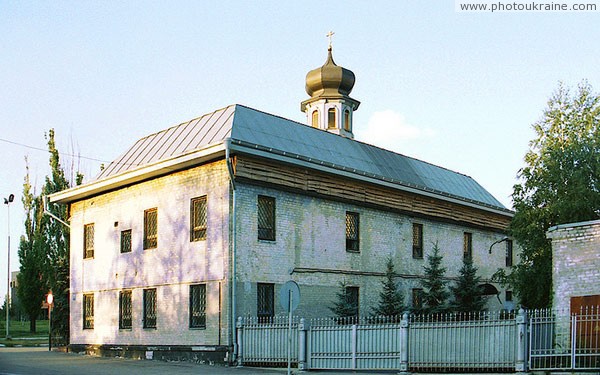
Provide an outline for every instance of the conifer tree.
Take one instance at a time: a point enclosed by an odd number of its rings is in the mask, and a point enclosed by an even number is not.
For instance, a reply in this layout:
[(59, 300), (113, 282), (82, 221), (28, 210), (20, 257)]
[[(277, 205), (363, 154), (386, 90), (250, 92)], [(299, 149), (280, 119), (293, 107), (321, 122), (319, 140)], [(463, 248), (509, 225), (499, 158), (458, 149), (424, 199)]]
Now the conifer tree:
[(428, 255), (427, 259), (427, 263), (424, 267), (424, 278), (421, 282), (423, 289), (422, 297), (424, 306), (420, 312), (428, 314), (444, 313), (448, 311), (448, 303), (449, 293), (446, 287), (446, 280), (444, 279), (446, 268), (442, 266), (443, 257), (439, 252), (439, 247), (436, 241), (434, 245), (432, 254)]
[(377, 306), (373, 311), (374, 315), (387, 317), (400, 316), (405, 311), (404, 296), (398, 288), (397, 284), (394, 280), (395, 275), (394, 265), (391, 257), (388, 257), (386, 264), (386, 270), (385, 279), (381, 281), (382, 285), (382, 290), (379, 294), (379, 302)]
[(334, 302), (333, 306), (328, 308), (339, 318), (343, 318), (339, 320), (344, 322), (344, 318), (358, 317), (358, 308), (357, 301), (353, 300), (351, 295), (347, 292), (347, 284), (344, 282), (340, 282), (338, 291), (336, 294), (336, 299)]
[(481, 279), (477, 274), (477, 269), (473, 264), (472, 257), (467, 256), (463, 258), (463, 265), (460, 270), (458, 279), (455, 285), (450, 287), (453, 296), (452, 309), (459, 312), (480, 312), (484, 310), (486, 301), (480, 286)]

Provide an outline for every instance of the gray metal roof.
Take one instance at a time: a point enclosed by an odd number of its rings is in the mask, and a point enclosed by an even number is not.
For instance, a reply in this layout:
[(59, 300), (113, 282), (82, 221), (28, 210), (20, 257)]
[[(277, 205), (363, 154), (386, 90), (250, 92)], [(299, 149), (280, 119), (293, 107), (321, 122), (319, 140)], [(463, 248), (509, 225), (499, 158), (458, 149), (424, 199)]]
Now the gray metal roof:
[(156, 162), (178, 157), (185, 154), (231, 138), (232, 143), (242, 146), (326, 166), (412, 188), (504, 210), (505, 207), (471, 177), (378, 147), (343, 137), (277, 116), (272, 115), (240, 105), (233, 105), (140, 139), (126, 152), (113, 162), (98, 175), (96, 179), (103, 179)]

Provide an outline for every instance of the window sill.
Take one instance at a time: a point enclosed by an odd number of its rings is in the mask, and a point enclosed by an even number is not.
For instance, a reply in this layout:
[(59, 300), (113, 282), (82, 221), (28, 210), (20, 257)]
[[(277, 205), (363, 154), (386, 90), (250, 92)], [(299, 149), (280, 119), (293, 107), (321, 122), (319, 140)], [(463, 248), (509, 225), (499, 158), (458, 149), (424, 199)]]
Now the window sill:
[(189, 327), (189, 330), (196, 331), (202, 331), (206, 330), (206, 326), (202, 327)]
[(257, 240), (260, 244), (261, 243), (276, 244), (276, 240), (259, 239)]
[(354, 250), (346, 249), (346, 252), (349, 253), (356, 254), (360, 254), (360, 250)]

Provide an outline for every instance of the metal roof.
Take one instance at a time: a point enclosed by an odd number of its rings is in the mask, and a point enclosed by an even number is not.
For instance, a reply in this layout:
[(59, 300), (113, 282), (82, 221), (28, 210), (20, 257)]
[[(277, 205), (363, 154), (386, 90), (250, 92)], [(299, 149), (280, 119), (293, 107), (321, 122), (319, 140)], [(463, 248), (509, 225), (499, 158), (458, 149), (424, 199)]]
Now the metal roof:
[(97, 176), (97, 180), (103, 180), (153, 163), (178, 157), (217, 143), (222, 143), (229, 137), (232, 143), (252, 149), (259, 149), (265, 152), (326, 166), (360, 176), (364, 176), (436, 194), (507, 211), (505, 207), (471, 177), (416, 159), (371, 145), (307, 126), (297, 122), (239, 105), (233, 105), (140, 139), (127, 151), (114, 161)]

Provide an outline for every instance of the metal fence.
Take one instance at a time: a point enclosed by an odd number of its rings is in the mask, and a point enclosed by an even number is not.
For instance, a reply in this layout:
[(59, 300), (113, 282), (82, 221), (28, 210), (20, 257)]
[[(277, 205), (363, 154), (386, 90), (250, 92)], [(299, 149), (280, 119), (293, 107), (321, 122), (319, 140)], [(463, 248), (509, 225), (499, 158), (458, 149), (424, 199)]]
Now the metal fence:
[(595, 370), (600, 369), (600, 307), (587, 307), (575, 314), (563, 313), (547, 310), (535, 310), (529, 312), (529, 367), (533, 370)]
[[(600, 309), (593, 308), (574, 315), (556, 313), (549, 310), (509, 312), (490, 312), (474, 314), (455, 314), (420, 316), (407, 314), (396, 319), (367, 317), (342, 320), (337, 318), (305, 319), (294, 318), (291, 341), (292, 362), (301, 370), (317, 369), (322, 370), (348, 369), (369, 370), (398, 370), (402, 372), (525, 372), (529, 370), (600, 370)], [(260, 321), (256, 318), (239, 318), (238, 323), (238, 365), (284, 366), (287, 362), (288, 336), (288, 317), (276, 317), (267, 322)]]

